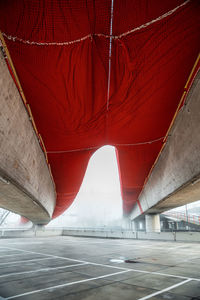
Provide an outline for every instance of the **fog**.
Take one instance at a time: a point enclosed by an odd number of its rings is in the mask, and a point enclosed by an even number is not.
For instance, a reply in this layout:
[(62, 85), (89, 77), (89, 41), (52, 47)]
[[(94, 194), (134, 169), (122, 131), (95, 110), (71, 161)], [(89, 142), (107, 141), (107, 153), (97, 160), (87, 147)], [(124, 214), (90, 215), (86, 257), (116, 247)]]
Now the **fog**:
[[(110, 146), (105, 146), (96, 151), (89, 161), (88, 167), (82, 184), (79, 192), (73, 203), (65, 213), (48, 224), (47, 227), (88, 227), (123, 227), (124, 222), (122, 216), (122, 202), (117, 162), (115, 152), (115, 148)], [(11, 212), (5, 220), (0, 226), (13, 227), (20, 223), (20, 216), (19, 216)], [(200, 201), (199, 201), (188, 204), (187, 206), (177, 207), (174, 211), (183, 211), (193, 209), (191, 208), (196, 208), (194, 212), (197, 211), (200, 213)], [(0, 208), (0, 221), (6, 211)]]
[(118, 169), (115, 151), (115, 148), (110, 146), (104, 146), (93, 154), (89, 162), (87, 170), (79, 192), (71, 207), (60, 217), (50, 222), (49, 226), (61, 226), (84, 227), (89, 227), (116, 226), (120, 225), (122, 214), (122, 202), (119, 178)]

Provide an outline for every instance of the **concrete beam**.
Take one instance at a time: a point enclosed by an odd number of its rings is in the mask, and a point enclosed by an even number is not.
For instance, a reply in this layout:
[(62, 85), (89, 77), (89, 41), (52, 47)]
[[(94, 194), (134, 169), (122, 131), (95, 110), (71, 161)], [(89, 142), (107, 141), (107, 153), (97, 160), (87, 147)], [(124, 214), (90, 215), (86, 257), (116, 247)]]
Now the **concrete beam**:
[(55, 206), (56, 196), (54, 187), (44, 155), (39, 144), (38, 139), (34, 131), (28, 115), (17, 89), (10, 75), (3, 57), (0, 54), (0, 207), (4, 208), (24, 216), (29, 219), (34, 223), (45, 224), (50, 221)]
[[(170, 131), (168, 140), (142, 192), (139, 199), (142, 209), (146, 213), (158, 213), (195, 201), (200, 200), (200, 119), (200, 70), (193, 83), (188, 95), (185, 103), (181, 109)], [(132, 220), (141, 214), (139, 207), (135, 206), (130, 216)]]

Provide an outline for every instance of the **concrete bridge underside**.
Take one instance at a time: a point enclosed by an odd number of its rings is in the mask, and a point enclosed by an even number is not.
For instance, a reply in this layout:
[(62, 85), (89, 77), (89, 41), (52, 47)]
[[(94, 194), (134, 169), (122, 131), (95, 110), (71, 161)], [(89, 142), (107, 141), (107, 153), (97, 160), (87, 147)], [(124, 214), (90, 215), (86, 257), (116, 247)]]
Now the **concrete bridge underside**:
[[(200, 70), (193, 83), (187, 96), (186, 101), (179, 112), (173, 125), (169, 133), (169, 136), (165, 146), (139, 198), (139, 200), (141, 207), (135, 206), (130, 216), (132, 220), (141, 215), (141, 210), (146, 214), (152, 215), (152, 217), (159, 213), (194, 201), (200, 200)], [(157, 222), (154, 218), (155, 223)]]
[(44, 224), (50, 221), (55, 205), (56, 198), (54, 185), (51, 178), (48, 166), (29, 117), (15, 84), (9, 73), (7, 66), (0, 54), (0, 207), (14, 212), (26, 217), (35, 223)]
[[(48, 223), (51, 219), (55, 207), (56, 195), (54, 186), (45, 157), (40, 146), (28, 114), (19, 95), (18, 91), (8, 71), (5, 61), (1, 56), (0, 61), (0, 177), (0, 207), (10, 210), (26, 217), (35, 223), (42, 224)], [(200, 199), (200, 109), (200, 71), (195, 79), (188, 95), (185, 103), (182, 107), (169, 133), (169, 137), (163, 150), (139, 198), (140, 208), (136, 205), (129, 217), (134, 219), (141, 215), (141, 209), (146, 214), (156, 214), (187, 203)]]

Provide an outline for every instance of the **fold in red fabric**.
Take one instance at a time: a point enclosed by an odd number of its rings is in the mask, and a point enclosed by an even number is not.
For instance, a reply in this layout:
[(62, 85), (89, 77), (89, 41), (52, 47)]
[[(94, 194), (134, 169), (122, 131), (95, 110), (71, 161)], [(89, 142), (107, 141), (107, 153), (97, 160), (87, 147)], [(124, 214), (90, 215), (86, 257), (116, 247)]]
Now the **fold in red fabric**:
[[(121, 185), (124, 213), (129, 214), (136, 202), (151, 168), (163, 144), (163, 140), (179, 104), (187, 80), (197, 57), (200, 46), (200, 2), (196, 0), (185, 1), (181, 0), (123, 0), (114, 0), (78, 1), (68, 0), (19, 1), (3, 0), (0, 3), (0, 27), (22, 86), (27, 102), (30, 106), (37, 128), (44, 141), (56, 186), (57, 198), (54, 217), (63, 213), (72, 203), (78, 192), (89, 160), (94, 151), (104, 145), (112, 145), (116, 147), (121, 178)], [(113, 2), (113, 18), (111, 17)], [(110, 36), (112, 28), (112, 39)]]

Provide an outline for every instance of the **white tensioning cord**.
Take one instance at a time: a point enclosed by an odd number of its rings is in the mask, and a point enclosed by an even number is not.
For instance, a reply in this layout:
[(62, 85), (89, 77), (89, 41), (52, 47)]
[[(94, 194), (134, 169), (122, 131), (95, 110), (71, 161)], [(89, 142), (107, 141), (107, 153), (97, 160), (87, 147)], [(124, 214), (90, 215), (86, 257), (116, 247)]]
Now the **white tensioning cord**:
[(108, 78), (107, 95), (107, 106), (106, 108), (108, 112), (109, 106), (110, 89), (111, 68), (111, 64), (112, 52), (112, 41), (113, 37), (112, 35), (113, 19), (113, 14), (114, 0), (111, 0), (111, 10), (110, 27), (110, 35), (109, 52), (109, 63)]
[[(51, 154), (57, 153), (61, 153), (74, 152), (81, 151), (92, 150), (100, 148), (106, 145), (99, 145), (99, 146), (84, 148), (64, 150), (51, 150), (46, 152), (49, 153), (53, 153)], [(109, 146), (137, 146), (150, 144), (160, 141), (164, 140), (165, 136), (152, 140), (144, 142), (133, 143), (127, 144), (112, 144)]]

